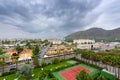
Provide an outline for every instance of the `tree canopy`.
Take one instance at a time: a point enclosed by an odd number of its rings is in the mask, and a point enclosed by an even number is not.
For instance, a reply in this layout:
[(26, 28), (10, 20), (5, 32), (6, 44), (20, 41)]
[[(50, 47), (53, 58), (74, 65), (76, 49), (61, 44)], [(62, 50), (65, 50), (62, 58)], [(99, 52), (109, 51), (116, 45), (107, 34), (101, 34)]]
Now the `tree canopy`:
[(22, 75), (22, 76), (26, 78), (26, 80), (29, 80), (31, 77), (33, 72), (32, 69), (31, 65), (27, 64), (24, 65), (17, 71), (16, 76), (18, 77)]
[(79, 80), (92, 80), (92, 78), (89, 74), (85, 73), (87, 72), (83, 70), (77, 75), (76, 79)]

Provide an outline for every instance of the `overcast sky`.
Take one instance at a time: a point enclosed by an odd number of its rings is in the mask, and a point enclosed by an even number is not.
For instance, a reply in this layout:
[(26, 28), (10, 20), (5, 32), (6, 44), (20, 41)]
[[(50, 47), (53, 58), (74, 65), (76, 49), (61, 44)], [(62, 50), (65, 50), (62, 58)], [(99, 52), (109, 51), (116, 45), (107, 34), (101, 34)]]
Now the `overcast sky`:
[(106, 29), (112, 29), (120, 27), (120, 0), (0, 0), (0, 38), (62, 38), (65, 36), (74, 32), (83, 30), (94, 27), (98, 27)]

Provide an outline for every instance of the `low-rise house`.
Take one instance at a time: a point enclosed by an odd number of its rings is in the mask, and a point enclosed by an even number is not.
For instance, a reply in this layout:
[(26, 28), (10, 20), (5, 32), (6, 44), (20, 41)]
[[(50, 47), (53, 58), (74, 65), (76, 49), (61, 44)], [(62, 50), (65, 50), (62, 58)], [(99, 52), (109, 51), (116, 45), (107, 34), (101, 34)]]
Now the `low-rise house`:
[(24, 50), (19, 54), (19, 61), (23, 60), (27, 60), (32, 58), (32, 50), (28, 49)]
[[(23, 60), (27, 60), (32, 58), (32, 50), (28, 49), (25, 50), (24, 50), (20, 53), (19, 54), (19, 58), (18, 59), (19, 61)], [(14, 53), (18, 53), (17, 52), (16, 50), (8, 50), (6, 54), (11, 55), (9, 56), (10, 60), (11, 61), (12, 61), (11, 57)]]
[(63, 45), (58, 45), (60, 46), (56, 45), (54, 45), (48, 49), (46, 53), (47, 56), (56, 55), (65, 53), (72, 52), (74, 50), (70, 47), (66, 47)]

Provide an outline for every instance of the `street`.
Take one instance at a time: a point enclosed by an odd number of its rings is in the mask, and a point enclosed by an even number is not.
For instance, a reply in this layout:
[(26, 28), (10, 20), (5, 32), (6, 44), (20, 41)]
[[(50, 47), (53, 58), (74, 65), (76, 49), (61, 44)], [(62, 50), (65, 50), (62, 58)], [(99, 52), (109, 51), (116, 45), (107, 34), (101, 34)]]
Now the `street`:
[(39, 63), (41, 63), (43, 59), (46, 52), (50, 46), (49, 44), (48, 46), (39, 52), (40, 56)]

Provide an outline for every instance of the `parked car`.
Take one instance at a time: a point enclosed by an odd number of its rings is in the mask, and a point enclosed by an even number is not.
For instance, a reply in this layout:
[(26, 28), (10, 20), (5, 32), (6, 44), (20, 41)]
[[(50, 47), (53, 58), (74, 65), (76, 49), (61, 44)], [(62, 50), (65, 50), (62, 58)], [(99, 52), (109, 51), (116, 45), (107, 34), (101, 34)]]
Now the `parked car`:
[(10, 70), (16, 70), (16, 66), (17, 65), (14, 64), (10, 65)]

